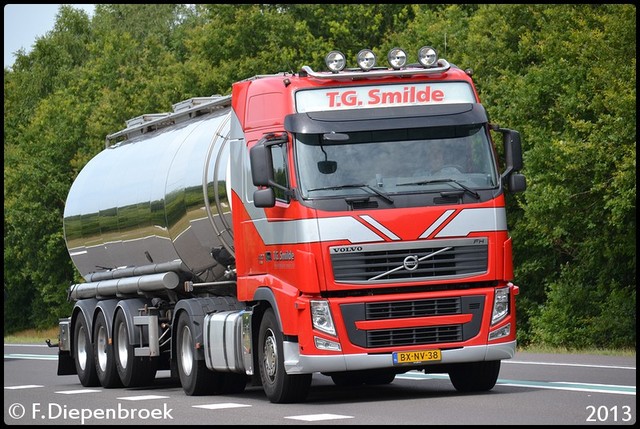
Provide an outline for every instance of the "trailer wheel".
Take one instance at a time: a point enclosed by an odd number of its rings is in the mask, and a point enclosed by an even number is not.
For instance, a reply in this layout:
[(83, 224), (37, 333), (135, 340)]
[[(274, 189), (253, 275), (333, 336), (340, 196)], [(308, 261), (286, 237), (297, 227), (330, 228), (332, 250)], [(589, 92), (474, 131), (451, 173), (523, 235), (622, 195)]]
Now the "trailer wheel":
[(194, 333), (190, 321), (190, 315), (186, 312), (182, 312), (178, 318), (177, 329), (176, 346), (177, 364), (180, 381), (184, 391), (187, 395), (192, 396), (221, 393), (223, 381), (223, 374), (207, 369), (205, 360), (198, 360), (196, 356), (195, 349)]
[(454, 368), (449, 371), (449, 376), (452, 383), (456, 390), (460, 392), (477, 392), (490, 390), (495, 386), (499, 373), (501, 361), (489, 361), (457, 364)]
[(284, 366), (283, 337), (272, 309), (268, 309), (265, 313), (260, 326), (258, 352), (260, 374), (262, 385), (267, 396), (272, 403), (284, 403), (303, 402), (306, 398), (311, 384), (312, 374), (290, 375), (286, 374)]
[(118, 374), (115, 361), (113, 346), (109, 341), (107, 323), (103, 312), (100, 311), (94, 324), (94, 353), (96, 372), (100, 383), (104, 388), (118, 387), (122, 385), (121, 381)]
[(119, 377), (122, 383), (125, 387), (137, 387), (152, 384), (155, 378), (157, 370), (157, 359), (146, 357), (136, 357), (133, 344), (130, 340), (125, 316), (123, 310), (118, 310), (114, 322), (114, 351), (116, 368)]
[(95, 367), (93, 349), (86, 320), (83, 314), (79, 314), (74, 325), (74, 358), (76, 370), (81, 384), (86, 387), (92, 387), (99, 386), (100, 384)]

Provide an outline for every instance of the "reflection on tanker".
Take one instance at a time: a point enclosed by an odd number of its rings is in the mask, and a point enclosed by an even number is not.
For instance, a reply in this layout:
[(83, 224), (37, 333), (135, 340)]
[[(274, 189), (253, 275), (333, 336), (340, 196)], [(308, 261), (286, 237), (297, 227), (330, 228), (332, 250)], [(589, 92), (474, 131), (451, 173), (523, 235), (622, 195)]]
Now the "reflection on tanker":
[(223, 108), (180, 125), (144, 134), (108, 147), (89, 162), (80, 173), (69, 192), (64, 214), (65, 238), (73, 261), (85, 279), (95, 272), (130, 266), (138, 267), (170, 263), (176, 263), (203, 281), (213, 281), (223, 276), (225, 267), (219, 265), (211, 255), (212, 250), (223, 248), (233, 254), (230, 199), (228, 194), (229, 160), (229, 149), (228, 145), (230, 108)]

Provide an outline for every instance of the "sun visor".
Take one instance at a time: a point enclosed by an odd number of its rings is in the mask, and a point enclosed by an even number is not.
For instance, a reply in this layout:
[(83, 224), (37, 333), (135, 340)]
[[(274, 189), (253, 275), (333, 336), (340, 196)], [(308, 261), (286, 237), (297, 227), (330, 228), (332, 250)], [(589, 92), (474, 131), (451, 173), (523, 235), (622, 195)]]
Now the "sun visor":
[(409, 106), (369, 109), (359, 109), (332, 111), (318, 111), (292, 114), (285, 116), (285, 128), (288, 132), (307, 134), (320, 134), (330, 132), (349, 132), (398, 129), (471, 125), (480, 125), (488, 122), (488, 118), (484, 107), (477, 103), (455, 103), (457, 104), (437, 105)]

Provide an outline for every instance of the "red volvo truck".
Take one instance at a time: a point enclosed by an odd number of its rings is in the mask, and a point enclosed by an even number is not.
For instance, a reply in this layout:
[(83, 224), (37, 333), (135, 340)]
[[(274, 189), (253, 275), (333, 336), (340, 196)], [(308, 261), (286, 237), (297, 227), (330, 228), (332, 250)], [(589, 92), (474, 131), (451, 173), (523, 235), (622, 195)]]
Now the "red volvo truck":
[[(365, 49), (358, 54), (357, 67), (347, 68), (344, 54), (335, 50), (326, 56), (328, 71), (316, 72), (306, 65), (297, 73), (257, 76), (233, 84), (232, 95), (194, 98), (175, 104), (171, 112), (142, 115), (126, 122), (127, 128), (107, 136), (104, 150), (87, 163), (70, 188), (62, 221), (70, 258), (85, 281), (69, 287), (68, 296), (75, 303), (71, 316), (60, 320), (58, 375), (77, 374), (82, 386), (127, 387), (151, 384), (159, 370), (170, 370), (188, 396), (243, 391), (248, 384), (260, 385), (273, 403), (305, 401), (314, 373), (328, 376), (338, 385), (391, 383), (397, 374), (413, 371), (448, 374), (457, 391), (485, 391), (494, 388), (502, 359), (513, 358), (516, 347), (516, 297), (519, 288), (513, 284), (512, 243), (506, 226), (505, 193), (525, 190), (520, 133), (491, 124), (470, 75), (443, 59), (430, 46), (420, 49), (416, 63), (407, 64), (407, 54), (397, 47), (388, 53), (389, 66), (377, 66), (374, 52)], [(501, 133), (505, 162), (499, 162), (490, 131)]]

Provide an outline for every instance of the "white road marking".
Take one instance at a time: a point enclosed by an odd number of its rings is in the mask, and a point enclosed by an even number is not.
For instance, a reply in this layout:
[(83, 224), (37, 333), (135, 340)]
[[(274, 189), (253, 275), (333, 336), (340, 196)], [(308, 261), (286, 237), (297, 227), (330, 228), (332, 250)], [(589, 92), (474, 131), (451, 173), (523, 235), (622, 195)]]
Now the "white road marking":
[(509, 364), (514, 364), (537, 365), (562, 366), (584, 367), (591, 368), (621, 369), (628, 369), (635, 370), (635, 367), (625, 366), (596, 365), (586, 364), (561, 363), (543, 362), (531, 362), (527, 361), (507, 360), (503, 360), (502, 363)]
[(36, 388), (45, 387), (41, 385), (19, 385), (17, 386), (5, 386), (4, 388), (9, 390), (26, 389), (32, 388)]
[(156, 399), (166, 399), (170, 398), (169, 396), (149, 395), (142, 395), (138, 396), (124, 397), (119, 397), (116, 399), (134, 401), (138, 401)]
[(71, 394), (69, 395), (77, 394), (92, 393), (101, 392), (101, 390), (91, 389), (83, 389), (79, 390), (59, 391), (54, 392), (56, 393), (63, 394)]
[(196, 408), (198, 408), (214, 410), (221, 409), (235, 408), (244, 407), (250, 407), (252, 406), (247, 404), (231, 403), (216, 403), (218, 404), (213, 404), (195, 405), (191, 407)]
[(307, 421), (317, 421), (330, 420), (345, 419), (354, 418), (353, 416), (349, 416), (332, 414), (313, 414), (309, 415), (293, 416), (284, 417), (288, 419)]
[(4, 358), (7, 359), (17, 359), (40, 360), (57, 360), (59, 356), (55, 355), (48, 355), (26, 354), (4, 354)]

